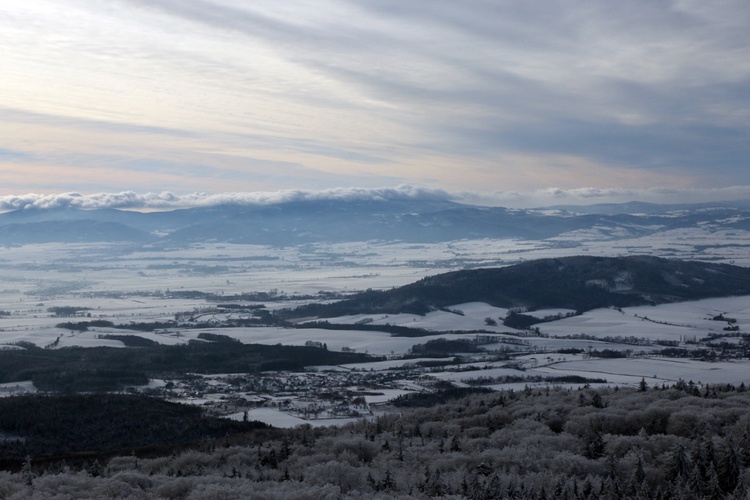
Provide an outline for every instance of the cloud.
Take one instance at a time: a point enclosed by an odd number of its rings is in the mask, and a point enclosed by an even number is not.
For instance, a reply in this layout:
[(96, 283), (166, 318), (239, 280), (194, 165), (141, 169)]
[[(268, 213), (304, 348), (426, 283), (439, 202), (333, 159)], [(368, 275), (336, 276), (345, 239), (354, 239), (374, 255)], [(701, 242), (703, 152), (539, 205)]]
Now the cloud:
[(212, 206), (229, 204), (248, 205), (269, 205), (295, 202), (335, 200), (340, 201), (377, 201), (381, 202), (402, 200), (419, 201), (445, 201), (451, 199), (451, 194), (439, 189), (431, 189), (405, 185), (392, 188), (337, 188), (317, 191), (305, 190), (286, 190), (274, 192), (246, 192), (210, 194), (206, 193), (195, 193), (179, 195), (169, 192), (140, 194), (133, 192), (82, 194), (76, 192), (49, 195), (35, 194), (0, 196), (0, 210), (59, 209), (63, 208), (92, 209), (114, 208), (119, 209), (169, 209)]
[(30, 159), (30, 155), (24, 152), (7, 149), (0, 148), (0, 162), (4, 162), (20, 160), (26, 160)]
[[(5, 12), (3, 93), (0, 97), (0, 162), (21, 166), (24, 160), (59, 169), (60, 175), (40, 177), (30, 170), (25, 183), (32, 192), (59, 182), (56, 190), (121, 189), (186, 192), (266, 189), (334, 187), (350, 181), (351, 185), (425, 184), (446, 189), (481, 190), (492, 184), (527, 193), (535, 179), (566, 189), (573, 187), (569, 169), (546, 161), (563, 156), (576, 165), (578, 176), (599, 187), (612, 186), (626, 178), (628, 187), (649, 187), (656, 178), (665, 186), (726, 186), (750, 184), (750, 29), (750, 8), (734, 1), (644, 0), (605, 4), (597, 0), (528, 2), (512, 0), (348, 0), (231, 2), (227, 0), (124, 0), (97, 2), (37, 0)], [(138, 184), (122, 185), (109, 166), (92, 172), (89, 185), (64, 184), (73, 159), (105, 159), (110, 154), (120, 171), (138, 171)], [(0, 170), (0, 186), (22, 186), (17, 167), (12, 172)], [(522, 167), (506, 159), (524, 158)]]
[(750, 200), (750, 185), (740, 185), (722, 188), (645, 188), (635, 189), (586, 187), (582, 188), (564, 189), (551, 187), (532, 191), (499, 191), (488, 193), (466, 192), (454, 193), (453, 199), (464, 203), (494, 206), (505, 206), (517, 208), (535, 208), (559, 205), (588, 205), (602, 203), (626, 203), (636, 201), (660, 204), (687, 204), (742, 201)]

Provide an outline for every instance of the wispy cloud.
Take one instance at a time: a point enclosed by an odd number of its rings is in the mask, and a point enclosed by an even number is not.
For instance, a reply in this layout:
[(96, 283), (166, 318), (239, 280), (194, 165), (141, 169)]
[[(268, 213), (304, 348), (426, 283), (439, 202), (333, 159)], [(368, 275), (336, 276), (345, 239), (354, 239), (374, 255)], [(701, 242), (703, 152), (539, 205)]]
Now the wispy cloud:
[[(621, 188), (730, 186), (750, 185), (750, 9), (743, 2), (676, 0), (603, 4), (599, 1), (431, 0), (322, 0), (318, 2), (127, 0), (100, 3), (77, 0), (41, 0), (0, 8), (3, 20), (0, 107), (0, 164), (14, 164), (13, 171), (0, 167), (0, 186), (23, 186), (18, 169), (32, 161), (60, 171), (59, 191), (66, 189), (64, 173), (77, 168), (64, 158), (119, 158), (116, 164), (103, 161), (92, 175), (92, 184), (111, 190), (120, 188), (128, 165), (140, 170), (127, 189), (181, 192), (305, 188), (345, 185), (424, 184), (437, 188), (493, 191), (494, 187), (526, 192), (557, 185), (568, 191), (586, 185)], [(38, 175), (28, 174), (24, 185), (34, 191)], [(186, 165), (181, 179), (175, 173), (175, 165)], [(46, 175), (45, 188), (56, 178)]]

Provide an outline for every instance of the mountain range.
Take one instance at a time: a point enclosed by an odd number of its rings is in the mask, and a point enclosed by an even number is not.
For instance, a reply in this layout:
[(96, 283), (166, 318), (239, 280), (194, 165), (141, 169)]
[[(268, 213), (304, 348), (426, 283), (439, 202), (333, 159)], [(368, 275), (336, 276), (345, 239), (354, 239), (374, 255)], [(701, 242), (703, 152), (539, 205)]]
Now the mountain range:
[(750, 230), (750, 208), (744, 204), (664, 206), (647, 204), (602, 205), (586, 207), (557, 207), (542, 209), (515, 209), (477, 206), (439, 200), (391, 200), (385, 201), (317, 200), (261, 205), (232, 204), (154, 212), (102, 209), (87, 210), (74, 208), (26, 209), (0, 213), (0, 244), (9, 245), (56, 242), (128, 242), (138, 244), (186, 245), (191, 243), (214, 242), (249, 244), (290, 245), (320, 242), (368, 241), (377, 240), (421, 243), (488, 238), (548, 239), (571, 232), (596, 230), (604, 238), (638, 237), (666, 230), (711, 224), (719, 228)]

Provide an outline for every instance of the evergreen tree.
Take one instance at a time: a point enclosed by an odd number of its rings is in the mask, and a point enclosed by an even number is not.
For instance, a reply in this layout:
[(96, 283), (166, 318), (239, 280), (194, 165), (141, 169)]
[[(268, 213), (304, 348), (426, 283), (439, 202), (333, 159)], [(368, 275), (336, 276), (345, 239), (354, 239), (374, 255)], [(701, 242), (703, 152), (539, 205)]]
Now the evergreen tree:
[(705, 493), (707, 498), (711, 500), (721, 500), (724, 496), (720, 481), (713, 464), (709, 464), (707, 471), (707, 477), (705, 483)]
[(715, 458), (712, 439), (701, 436), (701, 439), (695, 442), (691, 455), (693, 467), (693, 473), (691, 476), (691, 487), (697, 492), (705, 491), (707, 482), (709, 478), (709, 467), (715, 467)]
[(581, 488), (581, 497), (584, 498), (590, 498), (594, 490), (591, 479), (591, 476), (587, 476), (583, 483), (582, 487)]
[(694, 466), (691, 471), (690, 475), (688, 479), (688, 486), (691, 492), (697, 495), (702, 495), (706, 489), (706, 484), (702, 473), (699, 466), (695, 465)]
[(605, 443), (601, 431), (593, 428), (587, 431), (583, 438), (583, 453), (586, 458), (593, 459), (597, 459), (603, 456), (605, 447)]
[(692, 466), (686, 448), (679, 442), (672, 450), (669, 455), (667, 462), (667, 478), (672, 482), (676, 482), (679, 480), (687, 480), (691, 474)]
[(619, 481), (615, 479), (609, 477), (605, 477), (600, 492), (600, 498), (611, 500), (621, 500), (623, 496), (620, 486)]
[(614, 454), (610, 453), (607, 457), (605, 464), (605, 480), (606, 486), (604, 489), (608, 498), (620, 499), (622, 495), (622, 489), (619, 474), (619, 462)]
[(721, 447), (717, 465), (717, 474), (721, 485), (721, 489), (726, 493), (733, 493), (739, 483), (743, 470), (742, 458), (740, 453), (736, 446), (727, 438)]
[(564, 498), (565, 490), (565, 482), (562, 476), (560, 477), (559, 477), (555, 485), (555, 487), (553, 491), (553, 498), (557, 499), (561, 499)]
[(741, 479), (730, 496), (731, 500), (747, 500), (748, 494), (748, 490), (743, 481)]
[(35, 475), (32, 468), (32, 461), (31, 456), (27, 455), (22, 467), (21, 473), (24, 483), (28, 486), (32, 486)]
[(460, 451), (460, 447), (457, 435), (453, 435), (453, 436), (450, 443), (450, 451), (453, 452), (458, 452)]
[(431, 485), (429, 487), (428, 491), (431, 496), (435, 497), (443, 495), (444, 486), (443, 484), (442, 475), (440, 469), (436, 469), (435, 473), (433, 476)]
[(548, 497), (545, 490), (544, 486), (542, 485), (535, 498), (537, 500), (548, 500)]
[(393, 479), (389, 467), (386, 471), (385, 477), (384, 478), (380, 485), (380, 489), (386, 490), (390, 490), (394, 489), (395, 485), (395, 483)]
[(745, 419), (746, 424), (739, 442), (739, 450), (742, 458), (743, 466), (750, 466), (750, 417)]
[(641, 456), (639, 455), (635, 470), (628, 485), (628, 493), (632, 496), (636, 497), (641, 495), (646, 488), (646, 476), (643, 465), (643, 461)]
[(593, 407), (598, 408), (604, 408), (607, 406), (599, 392), (595, 392), (592, 397), (591, 404)]

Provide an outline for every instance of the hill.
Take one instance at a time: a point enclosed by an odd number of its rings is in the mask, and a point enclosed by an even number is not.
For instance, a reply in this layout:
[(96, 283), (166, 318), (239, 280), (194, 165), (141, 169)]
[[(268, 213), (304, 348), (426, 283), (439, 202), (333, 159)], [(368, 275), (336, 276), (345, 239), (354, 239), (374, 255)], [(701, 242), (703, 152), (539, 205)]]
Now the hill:
[(316, 304), (301, 307), (288, 314), (298, 317), (310, 316), (329, 317), (362, 313), (382, 313), (393, 314), (404, 312), (423, 314), (428, 311), (466, 302), (484, 302), (497, 307), (532, 310), (548, 308), (564, 308), (582, 311), (603, 307), (617, 307), (674, 302), (735, 295), (750, 295), (750, 269), (731, 265), (666, 259), (647, 256), (615, 257), (617, 258), (577, 256), (571, 257), (535, 260), (507, 267), (456, 271), (428, 277), (414, 283), (388, 291), (367, 291), (340, 302), (326, 305)]

